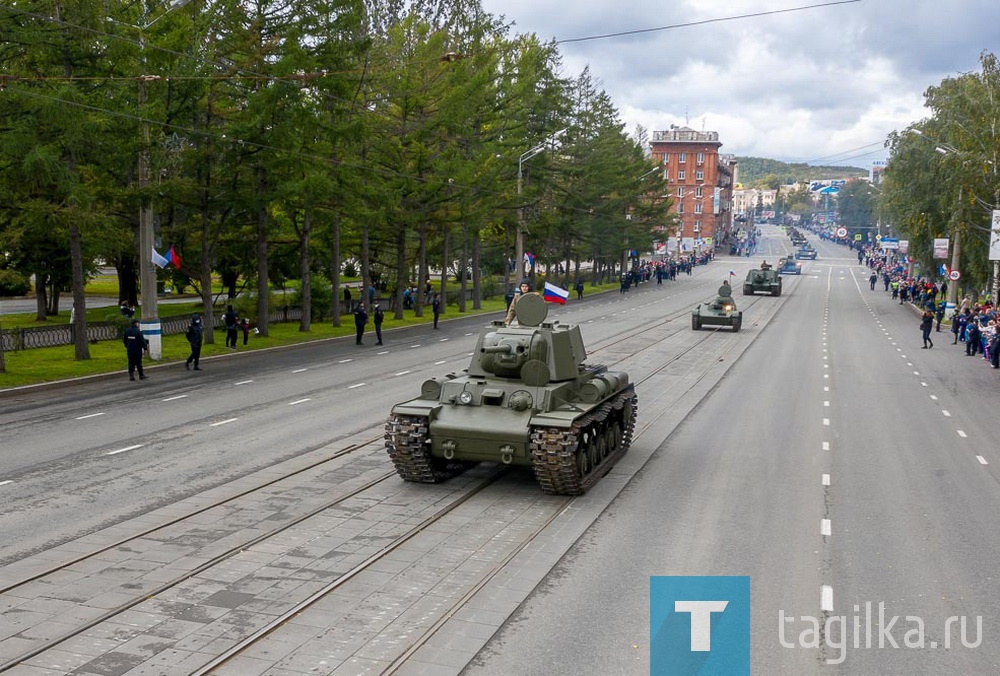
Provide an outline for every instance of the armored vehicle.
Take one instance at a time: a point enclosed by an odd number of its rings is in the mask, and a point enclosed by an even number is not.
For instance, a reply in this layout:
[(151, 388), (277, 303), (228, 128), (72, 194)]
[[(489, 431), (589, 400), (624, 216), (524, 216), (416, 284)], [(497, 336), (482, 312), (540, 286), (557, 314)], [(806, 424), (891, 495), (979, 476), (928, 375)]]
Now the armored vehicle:
[(608, 370), (604, 365), (585, 365), (586, 353), (579, 326), (546, 321), (547, 307), (540, 294), (522, 294), (515, 308), (517, 325), (505, 326), (498, 320), (481, 331), (468, 369), (425, 381), (418, 397), (393, 406), (385, 427), (385, 445), (398, 474), (406, 481), (432, 483), (448, 479), (476, 462), (487, 461), (530, 467), (544, 492), (571, 495), (583, 494), (621, 458), (630, 446), (635, 426), (637, 398), (627, 373)]
[(743, 285), (743, 295), (753, 295), (759, 292), (766, 292), (773, 296), (781, 296), (782, 281), (777, 271), (772, 269), (765, 261), (762, 265), (760, 269), (751, 269), (748, 273)]
[(779, 274), (793, 274), (797, 275), (801, 274), (801, 263), (797, 262), (794, 257), (790, 256), (786, 258), (779, 260), (778, 270)]
[(734, 332), (739, 332), (742, 322), (742, 312), (737, 310), (730, 285), (726, 282), (718, 290), (718, 296), (712, 303), (700, 304), (692, 311), (692, 330), (699, 330), (704, 326), (731, 326)]
[(799, 248), (795, 255), (795, 258), (800, 260), (805, 259), (815, 260), (817, 257), (817, 252), (808, 243)]

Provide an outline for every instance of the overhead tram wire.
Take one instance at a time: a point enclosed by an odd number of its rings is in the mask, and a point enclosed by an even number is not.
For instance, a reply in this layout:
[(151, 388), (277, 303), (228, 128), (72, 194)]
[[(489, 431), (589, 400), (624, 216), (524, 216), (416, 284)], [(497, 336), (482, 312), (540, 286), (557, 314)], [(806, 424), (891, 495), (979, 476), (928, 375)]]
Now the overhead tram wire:
[(555, 44), (563, 44), (622, 37), (669, 30), (751, 18), (776, 15), (806, 10), (859, 2), (862, 0), (836, 0), (836, 1), (790, 8), (737, 15), (682, 23), (650, 28), (636, 29), (612, 33), (556, 40)]

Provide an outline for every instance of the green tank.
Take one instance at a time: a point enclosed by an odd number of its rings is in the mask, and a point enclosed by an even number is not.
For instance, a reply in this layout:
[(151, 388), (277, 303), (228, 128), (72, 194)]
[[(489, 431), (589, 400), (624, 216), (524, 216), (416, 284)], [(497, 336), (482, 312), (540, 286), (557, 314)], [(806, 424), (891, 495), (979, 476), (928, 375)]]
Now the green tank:
[(604, 365), (585, 365), (586, 353), (579, 326), (546, 321), (547, 307), (540, 294), (532, 293), (521, 296), (515, 308), (517, 326), (505, 326), (498, 320), (481, 331), (468, 369), (424, 381), (418, 397), (393, 406), (385, 426), (385, 447), (399, 475), (406, 481), (430, 483), (444, 481), (476, 463), (485, 461), (530, 467), (544, 492), (579, 496), (600, 479), (628, 451), (634, 432), (638, 399), (626, 373), (608, 370)]
[(699, 330), (704, 326), (731, 326), (734, 332), (740, 331), (742, 323), (742, 312), (737, 310), (730, 285), (725, 282), (717, 291), (717, 298), (711, 303), (699, 304), (692, 312), (692, 330)]
[(743, 285), (743, 295), (753, 295), (759, 292), (766, 292), (773, 296), (780, 296), (782, 288), (782, 280), (777, 270), (772, 269), (770, 265), (765, 262), (762, 264), (760, 269), (751, 269), (748, 273)]

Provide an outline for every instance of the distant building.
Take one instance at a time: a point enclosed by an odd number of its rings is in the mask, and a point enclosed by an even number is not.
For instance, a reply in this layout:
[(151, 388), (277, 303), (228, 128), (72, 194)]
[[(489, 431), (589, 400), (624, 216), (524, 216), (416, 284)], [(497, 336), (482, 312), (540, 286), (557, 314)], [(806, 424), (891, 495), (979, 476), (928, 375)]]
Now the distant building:
[(701, 132), (685, 127), (672, 126), (668, 131), (654, 131), (650, 142), (652, 161), (664, 167), (670, 197), (673, 203), (671, 211), (679, 217), (679, 232), (664, 234), (675, 239), (671, 250), (675, 249), (678, 241), (685, 252), (702, 251), (726, 244), (731, 236), (733, 228), (733, 193), (737, 164), (734, 156), (718, 153), (721, 146), (717, 132)]

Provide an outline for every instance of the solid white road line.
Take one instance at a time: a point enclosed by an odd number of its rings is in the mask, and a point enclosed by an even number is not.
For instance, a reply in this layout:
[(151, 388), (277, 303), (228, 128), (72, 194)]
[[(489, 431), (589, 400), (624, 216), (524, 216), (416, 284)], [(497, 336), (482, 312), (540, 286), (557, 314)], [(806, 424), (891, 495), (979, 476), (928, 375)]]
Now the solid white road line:
[(86, 419), (100, 416), (105, 415), (105, 412), (98, 412), (100, 413), (95, 413), (77, 417), (76, 420), (82, 420)]
[(827, 585), (821, 585), (821, 610), (827, 612), (833, 612), (833, 591), (831, 586)]
[(106, 455), (114, 455), (136, 449), (140, 448), (145, 444), (138, 444), (116, 450), (106, 453)]

